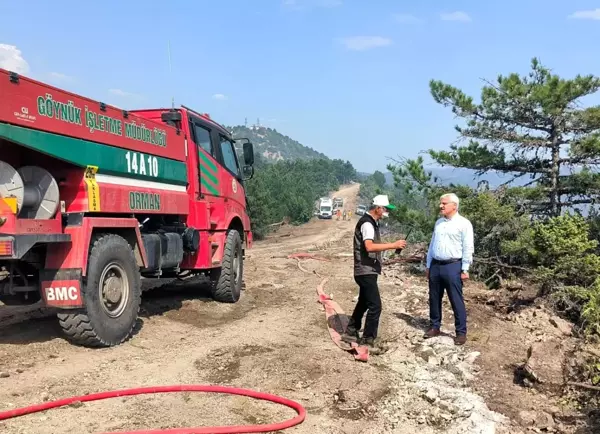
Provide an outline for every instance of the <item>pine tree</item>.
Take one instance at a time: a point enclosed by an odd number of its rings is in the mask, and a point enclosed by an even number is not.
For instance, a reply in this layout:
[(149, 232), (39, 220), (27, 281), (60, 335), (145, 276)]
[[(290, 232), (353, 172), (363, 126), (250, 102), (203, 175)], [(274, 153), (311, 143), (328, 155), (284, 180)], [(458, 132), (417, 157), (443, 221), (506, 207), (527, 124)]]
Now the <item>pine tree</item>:
[(600, 197), (600, 175), (593, 170), (600, 161), (600, 106), (583, 108), (581, 99), (596, 92), (600, 87), (600, 78), (589, 75), (566, 79), (553, 74), (535, 58), (531, 61), (531, 70), (526, 77), (513, 73), (506, 77), (499, 75), (496, 83), (489, 82), (483, 87), (479, 104), (460, 90), (438, 80), (431, 80), (430, 89), (433, 97), (437, 103), (451, 107), (454, 114), (466, 121), (466, 127), (455, 126), (461, 138), (469, 141), (465, 146), (452, 145), (450, 151), (429, 150), (429, 154), (438, 164), (473, 169), (480, 175), (490, 171), (497, 171), (513, 175), (511, 182), (518, 178), (528, 176), (530, 181), (524, 185), (534, 187), (536, 200), (530, 204), (533, 212), (554, 216), (560, 215), (562, 208), (582, 204), (594, 204)]
[(385, 187), (386, 181), (385, 175), (380, 171), (379, 172), (378, 170), (373, 173), (372, 177), (379, 189), (383, 189)]

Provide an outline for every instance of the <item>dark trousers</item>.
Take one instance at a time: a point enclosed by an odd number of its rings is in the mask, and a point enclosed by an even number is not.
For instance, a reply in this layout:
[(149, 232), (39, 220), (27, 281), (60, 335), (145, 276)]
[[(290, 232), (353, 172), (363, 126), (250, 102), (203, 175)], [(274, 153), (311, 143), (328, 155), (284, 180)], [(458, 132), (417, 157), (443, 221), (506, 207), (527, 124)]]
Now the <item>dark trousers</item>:
[(432, 263), (429, 274), (429, 299), (431, 327), (440, 329), (442, 318), (442, 301), (445, 289), (446, 290), (452, 307), (455, 319), (455, 328), (457, 334), (466, 334), (467, 330), (467, 317), (465, 305), (463, 297), (463, 283), (460, 276), (461, 272), (461, 261), (447, 264)]
[(380, 295), (377, 282), (378, 274), (355, 276), (355, 281), (359, 286), (359, 297), (353, 313), (348, 325), (348, 331), (353, 332), (360, 330), (361, 328), (363, 316), (367, 313), (365, 327), (363, 333), (363, 338), (371, 338), (375, 339), (377, 336), (382, 307)]

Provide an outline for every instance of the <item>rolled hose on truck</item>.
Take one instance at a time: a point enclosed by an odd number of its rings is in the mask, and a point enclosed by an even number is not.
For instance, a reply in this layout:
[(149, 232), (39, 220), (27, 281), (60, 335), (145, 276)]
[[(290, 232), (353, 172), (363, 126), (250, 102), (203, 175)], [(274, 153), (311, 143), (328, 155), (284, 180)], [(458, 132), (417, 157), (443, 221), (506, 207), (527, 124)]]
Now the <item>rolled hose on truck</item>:
[[(279, 396), (247, 389), (223, 386), (203, 385), (176, 385), (172, 386), (161, 386), (137, 388), (98, 393), (68, 398), (7, 411), (0, 412), (0, 421), (40, 412), (65, 406), (78, 402), (82, 403), (119, 397), (160, 393), (183, 392), (202, 392), (238, 395), (280, 404), (293, 409), (297, 412), (297, 416), (282, 422), (269, 424), (238, 426), (202, 427), (192, 428), (179, 428), (152, 430), (121, 431), (117, 434), (214, 434), (250, 433), (273, 432), (293, 427), (303, 422), (306, 416), (306, 410), (299, 403)], [(116, 434), (116, 432), (103, 434)]]

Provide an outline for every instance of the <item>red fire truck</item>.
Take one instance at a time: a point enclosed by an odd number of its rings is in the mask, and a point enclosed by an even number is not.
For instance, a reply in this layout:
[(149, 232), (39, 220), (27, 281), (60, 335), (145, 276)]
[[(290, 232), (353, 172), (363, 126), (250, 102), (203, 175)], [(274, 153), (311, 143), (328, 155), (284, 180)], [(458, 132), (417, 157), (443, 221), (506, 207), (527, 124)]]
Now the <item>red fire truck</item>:
[(207, 277), (215, 300), (232, 303), (239, 301), (242, 285), (244, 252), (252, 246), (252, 232), (248, 215), (244, 182), (253, 176), (254, 155), (252, 142), (242, 138), (243, 166), (237, 158), (236, 142), (227, 130), (206, 115), (186, 107), (127, 111), (62, 90), (0, 68), (0, 301), (5, 305), (40, 303), (45, 306), (59, 309), (58, 318), (64, 333), (73, 343), (93, 347), (115, 346), (129, 338), (136, 322), (141, 301), (141, 279), (173, 278), (201, 274)]

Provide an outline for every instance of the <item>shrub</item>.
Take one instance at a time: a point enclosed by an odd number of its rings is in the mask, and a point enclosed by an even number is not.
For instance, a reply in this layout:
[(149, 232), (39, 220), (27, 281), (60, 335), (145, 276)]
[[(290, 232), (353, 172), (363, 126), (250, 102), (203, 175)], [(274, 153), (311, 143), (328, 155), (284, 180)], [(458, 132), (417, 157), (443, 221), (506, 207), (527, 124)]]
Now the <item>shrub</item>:
[(527, 265), (535, 267), (534, 276), (540, 285), (542, 295), (551, 294), (558, 310), (564, 312), (570, 319), (579, 324), (583, 332), (600, 334), (600, 272), (600, 257), (595, 252), (598, 242), (589, 238), (589, 225), (582, 216), (566, 214), (541, 222), (537, 222), (519, 236), (516, 240), (504, 243), (503, 247), (506, 253), (520, 256)]

